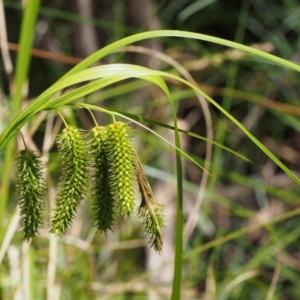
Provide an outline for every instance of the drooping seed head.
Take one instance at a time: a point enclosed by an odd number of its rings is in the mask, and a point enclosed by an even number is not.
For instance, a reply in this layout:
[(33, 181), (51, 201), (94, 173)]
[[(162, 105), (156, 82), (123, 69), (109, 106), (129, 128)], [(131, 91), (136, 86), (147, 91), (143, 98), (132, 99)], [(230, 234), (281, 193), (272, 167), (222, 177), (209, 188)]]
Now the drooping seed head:
[(144, 226), (144, 230), (145, 234), (149, 236), (149, 242), (150, 246), (154, 248), (156, 251), (160, 252), (162, 249), (163, 242), (162, 241), (162, 227), (164, 227), (164, 218), (163, 214), (162, 207), (158, 205), (157, 206), (149, 205), (150, 206), (145, 205), (144, 206), (140, 206), (138, 211), (138, 215), (141, 220), (142, 225)]
[(75, 216), (82, 199), (83, 199), (87, 184), (87, 160), (86, 155), (87, 151), (83, 137), (82, 131), (73, 126), (67, 126), (58, 137), (57, 140), (58, 150), (61, 157), (62, 167), (62, 175), (57, 197), (55, 213), (51, 225), (51, 232), (59, 235), (66, 232)]
[(109, 175), (110, 189), (113, 196), (119, 209), (121, 214), (129, 216), (134, 211), (135, 203), (134, 205), (135, 195), (135, 179), (133, 151), (133, 144), (132, 146), (130, 127), (126, 124), (121, 122), (117, 122), (107, 126), (107, 136), (104, 144), (109, 168)]
[(42, 169), (42, 164), (39, 155), (32, 151), (25, 148), (24, 150), (20, 151), (17, 157), (16, 164), (16, 176), (18, 197), (21, 210), (21, 223), (23, 235), (23, 239), (28, 240), (35, 237), (43, 223), (43, 199), (45, 195), (46, 185)]
[(114, 205), (115, 201), (110, 190), (109, 177), (108, 165), (106, 151), (104, 144), (106, 140), (106, 129), (101, 126), (97, 126), (91, 130), (90, 134), (91, 138), (90, 147), (91, 151), (92, 179), (93, 201), (92, 205), (94, 213), (94, 224), (97, 229), (101, 232), (105, 231), (105, 234), (107, 230), (112, 230), (112, 227), (115, 223), (115, 209)]
[(150, 237), (149, 243), (155, 250), (160, 252), (162, 248), (162, 229), (164, 226), (164, 216), (162, 206), (157, 202), (155, 198), (152, 190), (138, 156), (134, 150), (134, 162), (135, 172), (142, 200), (141, 204), (138, 210), (138, 215), (144, 228), (144, 233)]

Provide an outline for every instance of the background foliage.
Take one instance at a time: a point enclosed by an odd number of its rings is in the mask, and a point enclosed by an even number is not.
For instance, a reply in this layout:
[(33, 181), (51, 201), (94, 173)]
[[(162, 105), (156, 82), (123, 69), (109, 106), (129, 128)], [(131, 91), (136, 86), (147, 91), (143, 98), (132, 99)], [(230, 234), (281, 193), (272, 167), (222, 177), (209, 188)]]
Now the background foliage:
[[(181, 136), (182, 149), (208, 169), (211, 175), (205, 180), (206, 173), (190, 161), (184, 159), (184, 260), (182, 266), (182, 299), (296, 299), (299, 294), (299, 186), (215, 107), (209, 105), (209, 114), (205, 114), (205, 103), (190, 89), (170, 78), (166, 80), (176, 105), (179, 128), (192, 132)], [(19, 225), (16, 192), (12, 161), (16, 148), (21, 149), (23, 144), (9, 144), (0, 155), (1, 202), (0, 206), (1, 272), (0, 289), (2, 299), (129, 299), (170, 299), (173, 276), (172, 262), (174, 243), (176, 200), (176, 177), (174, 149), (152, 134), (134, 124), (136, 147), (159, 202), (165, 205), (167, 224), (163, 251), (160, 257), (148, 249), (137, 219), (119, 220), (114, 232), (105, 235), (94, 232), (90, 219), (92, 214), (90, 200), (85, 202), (69, 233), (60, 240), (49, 234), (49, 210), (53, 208), (57, 185), (60, 177), (60, 162), (54, 140), (63, 127), (54, 110), (37, 114), (22, 130), (29, 148), (43, 152), (47, 168), (47, 221), (40, 235), (30, 246), (22, 241)], [(176, 29), (202, 33), (238, 42), (268, 52), (295, 63), (299, 62), (299, 9), (297, 1), (254, 0), (244, 1), (167, 1), (134, 0), (94, 1), (77, 0), (75, 5), (68, 0), (34, 2), (39, 8), (35, 27), (34, 18), (22, 25), (22, 3), (18, 1), (0, 1), (4, 8), (5, 20), (0, 14), (1, 28), (6, 30), (10, 48), (10, 59), (3, 54), (0, 61), (0, 132), (2, 132), (16, 114), (84, 58), (106, 45), (131, 34), (157, 29)], [(133, 63), (180, 76), (178, 70), (167, 61), (158, 59), (157, 51), (176, 61), (192, 75), (197, 85), (240, 122), (264, 145), (297, 176), (299, 172), (299, 141), (298, 74), (294, 71), (246, 53), (219, 45), (190, 39), (164, 37), (140, 42), (137, 48), (128, 48), (104, 58), (100, 63)], [(158, 87), (142, 80), (128, 79), (84, 97), (79, 101), (153, 120), (145, 124), (174, 144), (173, 133), (158, 124), (173, 124), (171, 109), (165, 96)], [(59, 108), (69, 123), (90, 130), (94, 124), (88, 112), (71, 106)], [(217, 146), (211, 149), (205, 141), (195, 138), (195, 134), (206, 137), (248, 158), (250, 163)], [(112, 121), (106, 114), (95, 113), (98, 123), (104, 125)], [(32, 60), (25, 61), (33, 41)], [(31, 34), (19, 39), (21, 30)], [(15, 51), (19, 43), (21, 50), (18, 59)], [(196, 222), (191, 221), (192, 212), (196, 212)], [(1, 32), (1, 51), (4, 44)]]

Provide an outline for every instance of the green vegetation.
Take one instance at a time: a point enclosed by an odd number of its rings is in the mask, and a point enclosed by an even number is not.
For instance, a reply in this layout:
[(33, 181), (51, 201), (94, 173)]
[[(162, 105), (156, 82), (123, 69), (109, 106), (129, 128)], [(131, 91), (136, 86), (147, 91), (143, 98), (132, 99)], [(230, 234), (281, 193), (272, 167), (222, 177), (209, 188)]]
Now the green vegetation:
[[(219, 1), (160, 1), (150, 1), (138, 26), (137, 6), (132, 17), (136, 2), (131, 0), (127, 6), (120, 0), (111, 3), (88, 1), (90, 16), (84, 15), (78, 1), (79, 13), (74, 13), (67, 1), (44, 2), (28, 0), (23, 8), (15, 1), (0, 1), (0, 11), (4, 6), (6, 19), (1, 18), (0, 143), (0, 299), (7, 299), (81, 299), (277, 299), (296, 299), (299, 294), (299, 197), (299, 106), (298, 77), (299, 11), (297, 1), (242, 1), (240, 5)], [(93, 47), (83, 35), (85, 25), (97, 38)], [(9, 41), (18, 44), (17, 57), (7, 51), (6, 31)], [(150, 30), (159, 21), (161, 27), (175, 30)], [(84, 47), (95, 50), (86, 54)], [(148, 242), (158, 253), (151, 252)], [(94, 49), (100, 41), (102, 46)]]

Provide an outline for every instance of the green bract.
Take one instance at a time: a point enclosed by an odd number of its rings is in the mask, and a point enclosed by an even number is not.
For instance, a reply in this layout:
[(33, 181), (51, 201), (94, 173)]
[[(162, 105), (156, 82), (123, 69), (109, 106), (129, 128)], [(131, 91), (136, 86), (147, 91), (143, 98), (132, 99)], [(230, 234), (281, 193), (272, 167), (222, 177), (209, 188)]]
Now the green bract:
[(99, 231), (104, 231), (105, 232), (109, 229), (111, 230), (115, 222), (114, 201), (110, 190), (109, 179), (108, 164), (104, 144), (106, 137), (106, 132), (105, 128), (101, 126), (97, 126), (91, 130), (90, 137), (91, 135), (91, 141), (90, 145), (91, 151), (92, 179), (93, 200), (94, 220), (94, 224)]
[(43, 177), (41, 161), (38, 155), (32, 151), (24, 148), (17, 156), (16, 169), (16, 173), (17, 187), (20, 207), (21, 209), (21, 223), (24, 239), (28, 240), (35, 237), (43, 223), (43, 198), (45, 194), (46, 185)]
[(67, 126), (58, 137), (57, 142), (59, 152), (61, 156), (63, 171), (58, 193), (55, 214), (52, 220), (51, 229), (51, 233), (62, 234), (66, 232), (75, 216), (77, 210), (86, 190), (87, 180), (87, 160), (86, 156), (87, 152), (83, 138), (82, 132), (77, 128), (73, 126)]

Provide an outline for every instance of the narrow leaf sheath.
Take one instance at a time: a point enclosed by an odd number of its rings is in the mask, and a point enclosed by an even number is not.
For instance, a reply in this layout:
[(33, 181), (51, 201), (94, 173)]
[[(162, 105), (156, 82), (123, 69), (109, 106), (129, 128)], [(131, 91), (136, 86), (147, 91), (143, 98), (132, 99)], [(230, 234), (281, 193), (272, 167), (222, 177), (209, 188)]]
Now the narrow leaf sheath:
[(129, 216), (134, 210), (135, 206), (134, 202), (135, 198), (135, 176), (133, 152), (133, 145), (132, 145), (130, 129), (127, 124), (121, 122), (117, 122), (107, 126), (107, 137), (104, 144), (107, 155), (109, 170), (109, 179), (111, 192), (116, 202), (117, 208), (122, 215)]
[(67, 126), (58, 137), (57, 140), (58, 150), (60, 154), (63, 168), (61, 181), (58, 192), (55, 214), (52, 220), (51, 228), (51, 232), (61, 235), (69, 228), (83, 197), (86, 190), (87, 182), (87, 163), (85, 142), (84, 141), (82, 132), (77, 128), (73, 126)]
[(111, 230), (115, 222), (114, 199), (110, 190), (109, 179), (108, 165), (106, 151), (104, 145), (106, 138), (106, 131), (105, 127), (97, 126), (91, 130), (90, 134), (91, 138), (90, 146), (91, 152), (92, 179), (93, 201), (92, 205), (94, 214), (94, 224), (97, 229), (101, 232)]
[(21, 223), (24, 240), (28, 240), (35, 237), (43, 223), (43, 200), (45, 193), (46, 186), (42, 171), (42, 165), (39, 156), (35, 152), (25, 149), (18, 154), (16, 164), (16, 171), (17, 189), (21, 211)]

